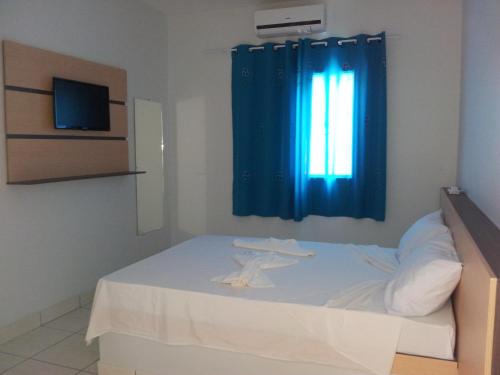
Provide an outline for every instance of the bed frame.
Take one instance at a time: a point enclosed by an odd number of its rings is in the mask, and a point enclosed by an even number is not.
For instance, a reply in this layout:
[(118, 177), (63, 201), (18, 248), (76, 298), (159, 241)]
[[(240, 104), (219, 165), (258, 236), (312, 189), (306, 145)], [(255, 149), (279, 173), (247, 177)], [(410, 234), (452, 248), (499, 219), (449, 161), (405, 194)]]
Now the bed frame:
[[(401, 354), (396, 355), (392, 371), (393, 375), (500, 375), (500, 290), (497, 286), (500, 275), (500, 231), (469, 199), (465, 194), (448, 195), (444, 189), (441, 192), (441, 205), (446, 223), (452, 232), (459, 256), (464, 265), (462, 279), (453, 297), (454, 310), (457, 326), (456, 361), (451, 361)], [(140, 338), (116, 334), (106, 334), (101, 337), (100, 345), (101, 359), (98, 366), (100, 375), (234, 375), (334, 375), (339, 373), (334, 369), (321, 365), (271, 360), (250, 355), (189, 346), (185, 347), (168, 346)]]

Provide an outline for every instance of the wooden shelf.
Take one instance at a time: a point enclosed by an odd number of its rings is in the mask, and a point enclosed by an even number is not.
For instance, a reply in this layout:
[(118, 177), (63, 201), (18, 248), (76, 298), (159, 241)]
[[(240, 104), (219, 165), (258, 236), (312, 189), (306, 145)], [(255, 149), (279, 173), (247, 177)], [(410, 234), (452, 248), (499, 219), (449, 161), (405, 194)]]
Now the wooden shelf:
[(52, 178), (36, 180), (32, 180), (11, 182), (7, 182), (8, 185), (33, 185), (49, 183), (68, 181), (80, 180), (87, 179), (100, 178), (122, 176), (143, 174), (147, 173), (144, 171), (126, 171), (122, 172), (117, 172), (102, 174), (89, 175), (73, 176), (56, 178)]

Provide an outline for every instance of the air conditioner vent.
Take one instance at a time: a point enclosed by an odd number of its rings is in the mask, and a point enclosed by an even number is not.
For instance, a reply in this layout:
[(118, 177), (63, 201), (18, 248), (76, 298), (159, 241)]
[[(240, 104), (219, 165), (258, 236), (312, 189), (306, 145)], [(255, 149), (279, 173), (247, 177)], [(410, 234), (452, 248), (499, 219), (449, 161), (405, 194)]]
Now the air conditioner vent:
[(325, 5), (316, 5), (296, 7), (257, 11), (255, 14), (255, 27), (257, 35), (262, 38), (277, 36), (309, 34), (323, 32), (326, 28)]

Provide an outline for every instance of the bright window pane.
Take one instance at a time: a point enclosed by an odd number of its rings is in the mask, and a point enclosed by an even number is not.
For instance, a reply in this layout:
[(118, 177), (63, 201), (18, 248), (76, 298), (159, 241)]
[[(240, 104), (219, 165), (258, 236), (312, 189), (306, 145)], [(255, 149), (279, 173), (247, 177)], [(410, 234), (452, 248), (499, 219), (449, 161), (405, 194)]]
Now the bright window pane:
[[(341, 74), (329, 76), (327, 81), (324, 74), (317, 74), (313, 76), (312, 89), (312, 104), (310, 146), (310, 154), (309, 175), (318, 177), (345, 178), (351, 178), (353, 165), (352, 161), (353, 155), (353, 115), (354, 93), (354, 72), (342, 72)], [(326, 94), (328, 89), (328, 99)]]
[(326, 97), (325, 76), (322, 74), (317, 74), (313, 76), (312, 85), (312, 104), (310, 144), (309, 175), (325, 175), (327, 170), (325, 162), (326, 148), (326, 126), (325, 122), (326, 118)]
[[(353, 137), (353, 111), (354, 89), (354, 76), (352, 72), (345, 72), (340, 75), (338, 81), (336, 76), (331, 78), (330, 95), (329, 128), (329, 144), (332, 156), (329, 165), (329, 175), (345, 177), (352, 177)], [(337, 85), (332, 83), (336, 81)]]
[(328, 159), (327, 163), (328, 167), (328, 175), (334, 175), (334, 167), (336, 154), (334, 148), (337, 135), (334, 128), (336, 127), (337, 119), (337, 111), (340, 109), (338, 101), (340, 95), (338, 85), (338, 75), (331, 75), (330, 78), (329, 96), (328, 121), (328, 129), (329, 127), (328, 136)]

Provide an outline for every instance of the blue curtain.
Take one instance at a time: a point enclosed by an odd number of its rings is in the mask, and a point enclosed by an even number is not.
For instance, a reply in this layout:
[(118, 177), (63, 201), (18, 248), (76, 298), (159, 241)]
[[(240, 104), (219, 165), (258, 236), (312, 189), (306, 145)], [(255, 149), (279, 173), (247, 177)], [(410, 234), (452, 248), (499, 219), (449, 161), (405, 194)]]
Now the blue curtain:
[[(301, 221), (306, 215), (343, 216), (358, 218), (370, 218), (381, 221), (385, 219), (386, 171), (386, 87), (385, 34), (375, 35), (381, 39), (369, 41), (370, 35), (359, 35), (351, 39), (356, 39), (356, 43), (337, 43), (343, 39), (329, 38), (320, 42), (308, 39), (300, 40), (298, 46), (288, 41), (283, 48), (277, 48), (272, 44), (266, 44), (257, 48), (247, 45), (238, 46), (232, 57), (233, 155), (233, 214), (239, 216), (256, 215)], [(352, 173), (348, 176), (314, 176), (310, 174), (311, 136), (311, 123), (313, 100), (313, 78), (317, 73), (325, 76), (325, 91), (329, 93), (330, 78), (347, 71), (352, 72), (354, 79), (352, 126)]]

